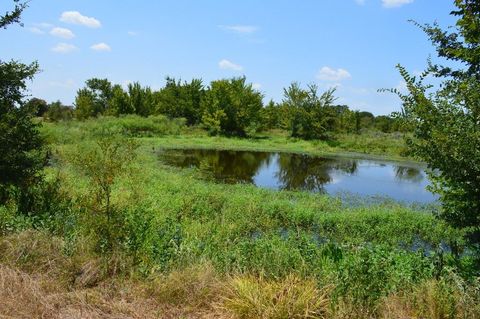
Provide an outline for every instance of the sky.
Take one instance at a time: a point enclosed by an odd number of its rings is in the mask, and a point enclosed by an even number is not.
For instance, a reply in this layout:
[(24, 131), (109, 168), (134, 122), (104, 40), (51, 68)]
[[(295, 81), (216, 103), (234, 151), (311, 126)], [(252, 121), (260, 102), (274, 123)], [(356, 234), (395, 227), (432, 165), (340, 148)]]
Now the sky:
[[(454, 24), (455, 20), (448, 14), (454, 9), (453, 0), (157, 0), (32, 0), (22, 16), (23, 27), (15, 25), (0, 31), (0, 60), (14, 59), (24, 62), (38, 61), (42, 70), (29, 85), (30, 96), (42, 98), (50, 102), (58, 100), (72, 106), (77, 91), (89, 77), (108, 78), (111, 82), (125, 85), (137, 81), (154, 89), (164, 87), (166, 75), (188, 81), (200, 77), (207, 85), (211, 80), (243, 76), (265, 95), (265, 102), (271, 99), (280, 103), (283, 96), (283, 89), (295, 81), (304, 85), (316, 83), (322, 91), (336, 87), (337, 104), (346, 104), (352, 109), (364, 110), (379, 115), (401, 110), (400, 100), (394, 94), (377, 92), (382, 88), (405, 88), (395, 65), (400, 63), (413, 73), (424, 70), (428, 56), (435, 57), (435, 51), (423, 32), (407, 20), (412, 19), (421, 23), (437, 22), (444, 27)], [(0, 13), (11, 9), (13, 0), (0, 0)]]

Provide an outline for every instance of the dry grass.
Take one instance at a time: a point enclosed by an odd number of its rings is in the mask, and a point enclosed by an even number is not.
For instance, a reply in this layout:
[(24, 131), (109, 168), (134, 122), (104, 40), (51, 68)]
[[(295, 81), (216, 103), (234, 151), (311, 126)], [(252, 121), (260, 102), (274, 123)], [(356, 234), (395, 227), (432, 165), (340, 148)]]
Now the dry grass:
[(180, 306), (184, 308), (200, 310), (201, 309), (211, 310), (212, 301), (218, 300), (221, 291), (220, 278), (213, 268), (210, 264), (203, 264), (190, 267), (186, 269), (173, 271), (166, 275), (156, 276), (147, 286), (147, 290), (151, 296), (160, 301), (169, 305)]
[[(148, 295), (143, 288), (144, 285), (133, 281), (103, 283), (93, 288), (69, 290), (57, 287), (52, 279), (29, 275), (23, 272), (6, 267), (0, 265), (0, 318), (51, 318), (55, 319), (68, 318), (105, 318), (109, 319), (132, 318), (222, 318), (221, 314), (203, 311), (199, 309), (186, 309), (178, 305), (166, 304), (162, 301)], [(51, 289), (53, 285), (56, 289)]]
[(407, 318), (418, 319), (426, 318), (433, 319), (476, 319), (480, 318), (480, 286), (478, 282), (475, 284), (467, 284), (458, 277), (453, 274), (448, 277), (440, 280), (430, 280), (420, 284), (411, 291), (400, 294), (393, 295), (386, 298), (382, 305), (382, 313), (381, 317), (385, 319), (403, 319)]
[(63, 249), (62, 241), (44, 233), (30, 230), (24, 232), (6, 237), (0, 239), (0, 263), (10, 266), (14, 268), (18, 268), (29, 273), (37, 273), (56, 278), (63, 277), (65, 271), (71, 270), (71, 261), (62, 253)]
[(111, 288), (99, 287), (95, 289), (76, 290), (71, 292), (58, 288), (54, 281), (45, 277), (29, 275), (23, 272), (2, 266), (0, 270), (0, 317), (5, 318), (161, 318), (161, 316), (152, 315), (152, 306), (143, 300), (137, 300), (131, 296), (131, 292), (125, 291), (119, 291), (113, 296)]
[(249, 275), (225, 277), (217, 273), (212, 265), (207, 263), (152, 276), (148, 279), (136, 280), (125, 271), (131, 265), (127, 257), (115, 253), (107, 260), (89, 253), (87, 249), (81, 249), (74, 256), (68, 257), (62, 252), (63, 244), (60, 240), (40, 232), (28, 231), (0, 239), (0, 318), (181, 318), (266, 319), (301, 318), (370, 319), (374, 318), (393, 319), (480, 319), (480, 283), (467, 283), (453, 273), (440, 280), (430, 280), (386, 298), (374, 309), (361, 309), (352, 302), (341, 299), (333, 304), (329, 298), (331, 287), (318, 288), (317, 282), (292, 275), (282, 279), (272, 280)]
[(328, 295), (331, 288), (318, 289), (314, 280), (302, 280), (292, 275), (282, 280), (269, 281), (262, 278), (257, 278), (249, 276), (245, 276), (233, 278), (226, 284), (225, 291), (225, 295), (218, 307), (230, 314), (234, 318), (284, 319), (291, 318), (328, 318), (330, 301), (329, 303)]

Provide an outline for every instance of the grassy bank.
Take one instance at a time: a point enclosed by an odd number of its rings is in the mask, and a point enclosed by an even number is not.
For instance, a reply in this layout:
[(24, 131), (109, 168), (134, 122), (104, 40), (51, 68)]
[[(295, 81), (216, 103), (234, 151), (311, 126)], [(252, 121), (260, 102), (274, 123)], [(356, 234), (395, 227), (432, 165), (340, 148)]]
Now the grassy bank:
[(74, 141), (92, 137), (106, 130), (120, 132), (132, 137), (140, 138), (141, 143), (152, 147), (167, 148), (188, 148), (227, 149), (257, 151), (273, 151), (312, 154), (313, 155), (330, 155), (366, 158), (375, 158), (397, 160), (413, 160), (407, 156), (403, 136), (397, 133), (366, 132), (360, 135), (348, 134), (340, 134), (330, 141), (322, 141), (318, 140), (308, 141), (289, 137), (286, 131), (273, 131), (259, 134), (254, 138), (242, 138), (215, 136), (209, 136), (203, 129), (186, 127), (181, 120), (169, 120), (163, 117), (154, 117), (147, 119), (140, 119), (134, 116), (128, 116), (122, 119), (114, 118), (105, 118), (80, 122), (76, 121), (53, 124), (47, 122), (44, 128), (45, 135), (54, 143), (70, 143)]
[[(73, 122), (46, 126), (43, 131), (52, 143), (52, 160), (46, 174), (58, 187), (59, 191), (51, 196), (53, 204), (36, 215), (19, 214), (13, 206), (0, 207), (0, 301), (0, 315), (10, 316), (21, 309), (26, 317), (55, 317), (68, 316), (156, 318), (479, 318), (475, 258), (469, 252), (461, 233), (435, 218), (432, 214), (393, 203), (352, 207), (345, 207), (339, 200), (313, 193), (259, 189), (249, 185), (224, 185), (201, 179), (196, 170), (180, 170), (165, 166), (158, 161), (156, 148), (195, 145), (199, 147), (227, 147), (261, 150), (294, 150), (319, 154), (325, 150), (322, 142), (291, 141), (282, 136), (248, 140), (209, 137), (199, 132), (185, 132), (181, 123), (150, 119), (146, 123), (127, 120), (103, 119), (84, 123)], [(107, 209), (96, 180), (102, 180), (103, 166), (115, 161), (116, 153), (128, 140), (132, 136), (136, 142), (135, 159), (117, 171), (108, 170), (105, 181), (112, 187)], [(93, 164), (85, 168), (85, 157)], [(341, 146), (327, 146), (338, 150)]]

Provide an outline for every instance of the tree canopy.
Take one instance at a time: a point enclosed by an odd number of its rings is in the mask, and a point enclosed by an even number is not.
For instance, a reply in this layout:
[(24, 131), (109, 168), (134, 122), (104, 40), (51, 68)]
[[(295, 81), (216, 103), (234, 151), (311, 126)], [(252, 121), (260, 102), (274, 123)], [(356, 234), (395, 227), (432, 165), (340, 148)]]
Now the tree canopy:
[[(36, 110), (25, 104), (26, 88), (27, 81), (31, 80), (38, 71), (38, 64), (34, 62), (28, 65), (15, 61), (6, 62), (0, 59), (0, 203), (24, 193), (29, 187), (37, 182), (40, 177), (40, 172), (45, 162), (42, 149), (43, 141), (38, 130), (39, 125), (33, 122), (32, 118)], [(11, 12), (7, 12), (5, 16), (0, 16), (0, 27), (6, 28), (10, 24), (19, 22), (22, 11), (26, 8), (26, 3), (15, 2), (15, 9)]]
[[(450, 14), (458, 17), (455, 28), (443, 31), (438, 24), (428, 25), (419, 25), (428, 36), (440, 57), (451, 61), (460, 62), (460, 66), (443, 65), (430, 62), (426, 71), (419, 78), (409, 74), (404, 67), (399, 66), (400, 73), (406, 81), (409, 93), (405, 95), (398, 92), (403, 101), (404, 108), (403, 113), (406, 120), (414, 129), (414, 135), (407, 142), (414, 155), (428, 163), (434, 191), (440, 194), (442, 204), (442, 217), (457, 227), (470, 227), (478, 232), (480, 224), (480, 25), (480, 2), (469, 0), (455, 0), (457, 9)], [(426, 83), (430, 74), (442, 80), (442, 85), (437, 89)]]

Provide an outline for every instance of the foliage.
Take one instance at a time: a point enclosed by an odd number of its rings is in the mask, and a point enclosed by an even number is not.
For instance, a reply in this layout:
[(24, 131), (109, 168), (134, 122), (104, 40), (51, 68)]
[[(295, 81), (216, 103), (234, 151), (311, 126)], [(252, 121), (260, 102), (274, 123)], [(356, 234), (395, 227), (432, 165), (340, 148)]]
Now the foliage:
[(95, 102), (93, 94), (88, 90), (84, 88), (79, 90), (75, 99), (75, 114), (78, 119), (87, 119), (91, 117), (94, 117), (101, 113), (101, 109), (95, 108)]
[[(33, 122), (32, 118), (35, 111), (30, 109), (24, 102), (26, 86), (26, 82), (32, 79), (38, 71), (38, 66), (36, 62), (26, 65), (16, 61), (6, 62), (0, 60), (0, 204), (5, 203), (9, 198), (19, 202), (25, 202), (26, 191), (41, 179), (41, 170), (45, 163), (43, 148), (43, 141), (38, 130), (39, 125)], [(20, 16), (27, 3), (17, 3), (13, 12), (7, 12), (5, 16), (0, 16), (0, 27), (4, 28), (9, 24), (19, 22)]]
[(40, 117), (44, 115), (47, 111), (48, 109), (48, 105), (46, 101), (42, 99), (36, 98), (32, 98), (24, 105), (33, 112), (34, 112), (35, 116)]
[[(235, 78), (211, 82), (206, 88), (201, 79), (194, 79), (189, 82), (167, 77), (165, 86), (156, 91), (137, 82), (129, 84), (126, 91), (118, 84), (113, 85), (106, 79), (91, 79), (86, 81), (86, 86), (77, 92), (76, 103), (76, 118), (83, 120), (93, 117), (104, 116), (120, 116), (132, 114), (148, 117), (154, 114), (167, 116), (169, 118), (184, 118), (189, 126), (204, 127), (210, 135), (231, 135), (254, 137), (259, 131), (278, 130), (288, 130), (291, 136), (306, 139), (334, 140), (337, 134), (353, 133), (358, 134), (373, 131), (381, 131), (385, 133), (398, 132), (407, 132), (411, 129), (400, 121), (389, 116), (375, 116), (369, 112), (351, 111), (347, 105), (333, 105), (333, 91), (325, 92), (322, 96), (318, 96), (318, 88), (313, 85), (304, 90), (296, 83), (284, 91), (291, 96), (278, 104), (271, 101), (264, 107), (262, 95), (246, 82), (246, 78)], [(324, 105), (326, 101), (330, 105)]]
[(78, 91), (75, 104), (77, 109), (77, 117), (83, 119), (91, 117), (95, 117), (100, 114), (104, 114), (109, 107), (109, 102), (112, 97), (112, 86), (110, 82), (106, 79), (101, 79), (93, 78), (86, 81), (86, 87)]
[(21, 25), (20, 19), (22, 12), (26, 9), (28, 5), (28, 1), (12, 0), (15, 4), (15, 9), (14, 7), (13, 11), (7, 12), (2, 16), (0, 16), (0, 28), (2, 28), (6, 29), (7, 26), (11, 24), (18, 23)]
[(117, 84), (112, 87), (112, 95), (109, 104), (110, 107), (106, 113), (112, 115), (118, 116), (128, 114), (135, 114), (135, 109), (130, 102), (129, 95), (125, 92), (121, 86)]
[(153, 113), (153, 110), (155, 106), (153, 97), (152, 90), (148, 87), (143, 88), (138, 82), (128, 84), (128, 92), (130, 104), (130, 109), (135, 110), (135, 114), (142, 116), (147, 116)]
[(213, 81), (205, 94), (205, 98), (202, 101), (203, 116), (202, 117), (202, 124), (213, 134), (219, 133), (229, 135), (246, 136), (250, 128), (257, 126), (260, 122), (260, 112), (263, 106), (262, 99), (262, 95), (253, 88), (252, 84), (247, 84), (245, 76), (242, 78), (235, 78), (228, 80)]
[(89, 206), (91, 217), (88, 217), (95, 227), (96, 235), (100, 237), (100, 243), (102, 250), (111, 250), (118, 240), (117, 235), (122, 235), (123, 219), (124, 218), (114, 206), (112, 202), (112, 192), (117, 180), (122, 174), (126, 174), (128, 170), (128, 165), (134, 160), (137, 146), (132, 140), (108, 135), (98, 139), (94, 145), (90, 145), (73, 156), (70, 160), (89, 180), (90, 186), (90, 190), (94, 196), (93, 201)]
[(67, 106), (63, 105), (60, 101), (56, 101), (49, 104), (45, 113), (43, 114), (44, 118), (48, 120), (53, 122), (66, 121), (72, 120), (74, 116), (74, 111), (72, 107)]
[(335, 119), (332, 112), (333, 110), (332, 106), (335, 99), (333, 95), (335, 90), (329, 90), (325, 92), (320, 96), (318, 94), (318, 86), (311, 84), (306, 90), (302, 89), (298, 83), (292, 83), (289, 88), (284, 90), (284, 99), (283, 103), (288, 106), (292, 113), (290, 127), (292, 137), (298, 137), (306, 139), (327, 139), (329, 134), (333, 129)]
[[(81, 252), (90, 256), (88, 262), (78, 264), (71, 280), (76, 285), (94, 285), (118, 272), (147, 276), (160, 273), (160, 278), (150, 291), (163, 300), (172, 300), (174, 294), (178, 296), (177, 307), (195, 307), (195, 297), (202, 304), (211, 297), (212, 290), (222, 289), (208, 279), (199, 279), (198, 285), (187, 282), (167, 293), (168, 284), (163, 282), (179, 276), (176, 272), (192, 265), (211, 264), (217, 276), (235, 277), (239, 273), (243, 279), (219, 280), (229, 283), (220, 295), (234, 299), (237, 306), (249, 303), (248, 294), (258, 291), (259, 296), (276, 295), (279, 299), (258, 303), (266, 306), (264, 314), (311, 309), (317, 299), (308, 297), (314, 288), (323, 293), (319, 287), (330, 287), (324, 299), (330, 309), (336, 309), (346, 302), (372, 317), (385, 298), (411, 288), (450, 266), (467, 279), (474, 272), (468, 254), (458, 260), (452, 253), (445, 252), (441, 264), (433, 248), (439, 245), (458, 245), (460, 256), (464, 247), (461, 234), (428, 213), (420, 212), (392, 203), (362, 207), (345, 207), (339, 202), (322, 195), (303, 192), (279, 192), (260, 189), (247, 185), (223, 185), (196, 179), (196, 172), (174, 170), (159, 164), (151, 146), (158, 146), (159, 139), (136, 139), (140, 146), (132, 157), (124, 138), (130, 134), (114, 128), (127, 119), (140, 124), (151, 119), (132, 115), (125, 117), (103, 117), (82, 122), (47, 123), (43, 129), (56, 132), (57, 149), (54, 170), (62, 172), (59, 187), (69, 199), (63, 206), (44, 209), (56, 213), (38, 218), (16, 218), (6, 209), (0, 209), (0, 222), (5, 222), (5, 231), (10, 232), (35, 226), (64, 237), (65, 251), (76, 259)], [(229, 306), (220, 302), (215, 307), (233, 315), (242, 313)], [(237, 283), (248, 279), (250, 290), (239, 292)], [(193, 143), (198, 142), (184, 136), (169, 140), (170, 147), (183, 139)], [(231, 144), (246, 143), (243, 139), (229, 139)], [(182, 275), (185, 280), (197, 280), (193, 272), (190, 276)], [(185, 298), (184, 288), (196, 294)], [(227, 138), (211, 138), (225, 145)], [(106, 138), (102, 131), (115, 135)], [(62, 203), (61, 197), (51, 201)]]
[[(433, 182), (433, 190), (439, 194), (442, 202), (442, 216), (453, 225), (460, 227), (472, 227), (477, 230), (480, 225), (480, 150), (478, 146), (480, 142), (480, 56), (479, 52), (480, 18), (480, 5), (478, 1), (458, 0), (454, 2), (459, 9), (451, 14), (459, 17), (454, 32), (442, 31), (437, 24), (420, 26), (426, 32), (436, 49), (439, 56), (461, 63), (466, 68), (458, 69), (429, 63), (429, 69), (418, 78), (409, 75), (405, 68), (399, 66), (400, 73), (406, 81), (409, 95), (399, 94), (403, 101), (404, 107), (403, 113), (408, 123), (414, 127), (413, 137), (407, 142), (414, 155), (428, 163), (431, 170), (430, 176)], [(444, 80), (442, 85), (438, 90), (431, 92), (432, 86), (424, 83), (429, 73)]]
[(173, 78), (167, 77), (165, 87), (155, 93), (155, 98), (157, 102), (156, 113), (164, 114), (172, 118), (185, 118), (188, 125), (200, 124), (202, 112), (201, 109), (201, 102), (204, 96), (205, 89), (201, 79), (192, 79), (191, 82), (186, 82), (182, 83), (181, 80), (176, 80)]

